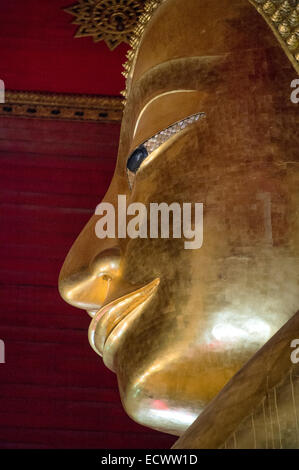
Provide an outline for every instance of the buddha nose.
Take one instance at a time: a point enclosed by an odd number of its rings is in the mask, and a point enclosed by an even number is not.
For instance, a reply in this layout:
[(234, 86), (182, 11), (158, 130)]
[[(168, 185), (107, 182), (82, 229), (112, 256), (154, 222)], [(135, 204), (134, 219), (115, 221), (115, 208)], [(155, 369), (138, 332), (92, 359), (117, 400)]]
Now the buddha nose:
[(113, 248), (109, 248), (101, 252), (95, 256), (90, 264), (90, 270), (91, 274), (98, 278), (102, 278), (105, 280), (111, 280), (120, 276), (120, 250), (117, 246)]
[[(61, 271), (59, 281), (59, 292), (63, 299), (68, 303), (76, 307), (86, 310), (92, 316), (101, 308), (107, 296), (110, 285), (115, 280), (120, 277), (120, 261), (121, 259), (119, 247), (112, 247), (96, 254), (91, 260), (88, 266), (77, 270), (76, 272), (70, 272), (69, 269), (64, 270), (64, 265)], [(66, 267), (69, 261), (66, 258)]]

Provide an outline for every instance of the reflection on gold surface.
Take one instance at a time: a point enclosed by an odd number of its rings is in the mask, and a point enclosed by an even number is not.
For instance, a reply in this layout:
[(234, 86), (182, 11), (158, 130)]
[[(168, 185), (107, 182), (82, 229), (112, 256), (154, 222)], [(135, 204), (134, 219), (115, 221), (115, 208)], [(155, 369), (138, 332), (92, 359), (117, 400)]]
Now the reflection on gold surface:
[[(299, 338), (299, 310), (241, 369), (226, 385), (204, 411), (178, 440), (174, 445), (175, 449), (195, 448), (199, 449), (214, 448), (231, 449), (299, 449), (299, 442), (298, 412), (299, 408), (299, 361), (293, 362), (290, 357), (290, 344), (292, 338)], [(299, 344), (297, 339), (295, 344)]]
[[(293, 68), (267, 24), (247, 0), (166, 0), (155, 12), (144, 31), (129, 79), (130, 87), (122, 125), (118, 159), (113, 179), (104, 200), (117, 207), (118, 195), (126, 195), (127, 205), (137, 201), (148, 207), (151, 202), (204, 203), (204, 235), (202, 248), (186, 251), (183, 239), (120, 238), (99, 240), (95, 234), (96, 214), (92, 217), (70, 250), (60, 275), (60, 292), (69, 303), (89, 311), (93, 318), (89, 332), (91, 346), (103, 356), (105, 364), (117, 374), (121, 400), (128, 414), (140, 424), (180, 436), (232, 377), (299, 309), (299, 221), (298, 214), (299, 192), (297, 110), (290, 100), (290, 84), (294, 76)], [(206, 116), (172, 136), (147, 157), (135, 174), (132, 189), (128, 184), (126, 166), (132, 151), (147, 139), (175, 123), (197, 112)]]

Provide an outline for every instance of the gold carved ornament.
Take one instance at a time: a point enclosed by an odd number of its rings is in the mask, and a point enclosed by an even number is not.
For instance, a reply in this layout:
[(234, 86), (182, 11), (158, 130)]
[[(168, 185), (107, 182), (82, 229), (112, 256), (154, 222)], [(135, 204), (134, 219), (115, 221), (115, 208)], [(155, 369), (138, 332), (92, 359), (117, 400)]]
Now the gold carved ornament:
[(122, 42), (129, 43), (130, 38), (136, 26), (139, 17), (143, 11), (144, 5), (144, 0), (80, 0), (76, 4), (63, 10), (77, 18), (72, 23), (80, 26), (73, 37), (78, 38), (92, 35), (94, 42), (98, 42), (104, 40), (110, 50), (114, 49)]
[(84, 95), (59, 94), (49, 93), (14, 91), (7, 91), (5, 95), (5, 103), (0, 104), (0, 116), (10, 117), (8, 116), (58, 120), (88, 121), (107, 122), (121, 122), (123, 106), (121, 102), (121, 98), (112, 96)]

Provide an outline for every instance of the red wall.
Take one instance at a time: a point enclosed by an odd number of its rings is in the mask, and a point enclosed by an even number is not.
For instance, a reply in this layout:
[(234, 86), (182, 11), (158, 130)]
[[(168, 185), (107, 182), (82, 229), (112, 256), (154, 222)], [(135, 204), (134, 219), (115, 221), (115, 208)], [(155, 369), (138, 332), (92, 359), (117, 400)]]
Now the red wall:
[(6, 364), (0, 364), (0, 448), (169, 448), (176, 438), (146, 429), (134, 423), (124, 412), (120, 402), (115, 375), (105, 368), (88, 344), (87, 331), (90, 319), (85, 313), (66, 304), (60, 299), (57, 289), (58, 273), (69, 247), (90, 216), (107, 188), (114, 169), (119, 133), (119, 125), (81, 122), (61, 122), (11, 118), (0, 118), (1, 231), (0, 236), (1, 263), (0, 270), (0, 338), (6, 342)]
[(72, 93), (119, 95), (121, 90), (125, 89), (124, 78), (121, 74), (122, 65), (125, 61), (125, 54), (128, 48), (126, 44), (120, 44), (112, 53), (104, 42), (94, 43), (92, 37), (72, 38), (78, 27), (71, 24), (75, 17), (62, 10), (79, 0), (0, 0), (0, 79), (4, 80), (7, 90), (21, 90)]

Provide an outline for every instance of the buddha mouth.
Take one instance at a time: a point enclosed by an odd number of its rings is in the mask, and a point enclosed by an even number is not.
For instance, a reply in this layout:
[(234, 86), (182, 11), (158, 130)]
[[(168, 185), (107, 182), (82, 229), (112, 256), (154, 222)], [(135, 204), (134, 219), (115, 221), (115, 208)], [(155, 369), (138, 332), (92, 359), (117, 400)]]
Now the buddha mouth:
[[(89, 343), (96, 353), (103, 357), (104, 354), (105, 346), (109, 336), (109, 349), (112, 345), (119, 338), (131, 323), (130, 321), (135, 314), (140, 313), (145, 305), (152, 297), (160, 282), (160, 278), (157, 278), (144, 286), (124, 295), (108, 303), (100, 308), (91, 321), (88, 332)], [(111, 341), (112, 332), (114, 334), (117, 326), (117, 333)]]

